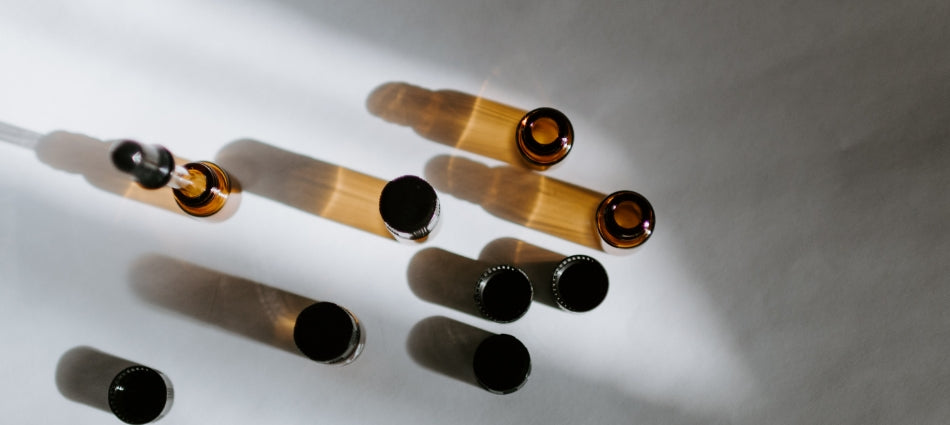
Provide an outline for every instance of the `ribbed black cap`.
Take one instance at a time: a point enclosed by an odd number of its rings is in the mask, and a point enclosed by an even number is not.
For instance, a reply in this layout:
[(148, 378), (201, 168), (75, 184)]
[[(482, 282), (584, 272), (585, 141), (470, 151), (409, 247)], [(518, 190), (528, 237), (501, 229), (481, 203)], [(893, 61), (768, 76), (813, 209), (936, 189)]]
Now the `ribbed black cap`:
[(361, 332), (359, 325), (349, 311), (335, 304), (328, 302), (318, 302), (304, 309), (297, 317), (294, 329), (294, 341), (299, 350), (310, 359), (324, 363), (337, 363), (345, 360), (359, 347)]
[(580, 312), (590, 311), (599, 305), (606, 297), (608, 290), (608, 279), (607, 272), (599, 262), (593, 258), (585, 255), (575, 255), (566, 258), (557, 265), (553, 274), (552, 287), (556, 303), (561, 307), (569, 311)]
[(171, 388), (167, 385), (164, 376), (153, 369), (143, 366), (132, 366), (121, 371), (114, 379), (109, 388), (108, 400), (110, 408), (117, 418), (129, 424), (143, 424), (151, 422), (162, 416), (168, 410), (166, 404), (171, 402)]
[(530, 306), (533, 296), (533, 290), (530, 280), (522, 270), (508, 265), (500, 265), (489, 268), (481, 275), (475, 287), (474, 299), (481, 314), (490, 320), (503, 323), (515, 321), (524, 315)]
[(491, 336), (483, 340), (476, 349), (473, 362), (473, 369), (479, 384), (489, 391), (498, 394), (508, 394), (518, 390), (526, 383), (531, 371), (531, 360), (527, 348), (515, 337), (505, 334)]

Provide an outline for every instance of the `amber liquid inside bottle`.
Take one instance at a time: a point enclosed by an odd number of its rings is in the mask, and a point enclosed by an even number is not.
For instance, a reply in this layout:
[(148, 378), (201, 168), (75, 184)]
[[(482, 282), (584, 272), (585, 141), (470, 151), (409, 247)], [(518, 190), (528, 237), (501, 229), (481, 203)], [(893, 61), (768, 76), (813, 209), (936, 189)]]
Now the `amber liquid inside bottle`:
[(242, 182), (242, 189), (321, 217), (389, 239), (393, 237), (380, 216), (379, 207), (379, 196), (388, 181), (281, 149), (253, 140), (240, 140), (224, 147), (215, 158), (217, 162), (226, 168)]
[[(491, 167), (460, 157), (440, 156), (427, 163), (426, 178), (440, 190), (481, 205), (487, 211), (498, 217), (578, 244), (612, 253), (619, 253), (644, 243), (649, 237), (655, 224), (652, 207), (648, 203), (636, 204), (638, 208), (629, 208), (626, 203), (607, 214), (599, 214), (607, 198), (605, 194), (535, 173), (513, 167)], [(604, 225), (604, 221), (620, 225)]]
[(366, 102), (370, 112), (388, 121), (411, 127), (422, 137), (459, 149), (505, 162), (512, 165), (541, 170), (548, 168), (564, 158), (573, 146), (573, 129), (564, 114), (550, 108), (540, 108), (530, 112), (487, 99), (451, 90), (433, 91), (403, 83), (391, 83), (378, 87)]

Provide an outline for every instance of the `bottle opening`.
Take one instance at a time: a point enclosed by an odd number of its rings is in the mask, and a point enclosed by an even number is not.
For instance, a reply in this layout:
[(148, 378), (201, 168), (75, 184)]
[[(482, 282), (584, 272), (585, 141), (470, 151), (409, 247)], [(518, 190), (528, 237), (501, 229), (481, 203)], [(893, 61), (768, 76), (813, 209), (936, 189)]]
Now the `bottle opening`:
[(643, 221), (643, 213), (640, 207), (635, 203), (631, 201), (622, 201), (614, 208), (613, 215), (614, 219), (619, 226), (625, 229), (635, 229), (641, 226)]
[(553, 165), (564, 159), (570, 151), (573, 145), (573, 129), (571, 123), (565, 115), (556, 109), (543, 107), (530, 111), (521, 119), (516, 129), (516, 144), (523, 158), (535, 168), (544, 169)]
[(201, 171), (194, 169), (189, 169), (184, 176), (180, 177), (182, 181), (178, 182), (179, 186), (178, 190), (185, 196), (191, 198), (197, 198), (207, 189), (207, 178)]
[(553, 119), (546, 117), (542, 117), (530, 123), (530, 130), (532, 138), (538, 143), (544, 145), (549, 145), (559, 139), (559, 128), (557, 123)]
[(215, 164), (206, 161), (183, 164), (182, 168), (186, 171), (180, 178), (178, 184), (179, 188), (173, 189), (175, 199), (181, 209), (192, 216), (201, 217), (211, 216), (219, 211), (225, 206), (232, 189), (230, 179), (226, 172)]
[(108, 397), (110, 408), (117, 417), (124, 422), (132, 424), (143, 424), (151, 422), (161, 417), (167, 412), (170, 401), (171, 390), (165, 377), (160, 373), (152, 369), (141, 366), (133, 366), (122, 371), (115, 378), (110, 387)]

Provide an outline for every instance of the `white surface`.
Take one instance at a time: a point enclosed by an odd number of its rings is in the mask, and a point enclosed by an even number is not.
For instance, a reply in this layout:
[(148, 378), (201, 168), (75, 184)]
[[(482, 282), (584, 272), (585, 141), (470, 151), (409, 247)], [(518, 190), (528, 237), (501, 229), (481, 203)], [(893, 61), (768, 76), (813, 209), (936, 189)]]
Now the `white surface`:
[[(450, 88), (525, 108), (553, 105), (571, 117), (578, 136), (574, 153), (550, 175), (600, 191), (635, 189), (651, 199), (659, 214), (656, 235), (632, 257), (610, 257), (495, 218), (477, 206), (443, 194), (443, 227), (437, 237), (419, 249), (397, 244), (248, 193), (234, 218), (218, 225), (195, 221), (97, 189), (81, 176), (52, 168), (21, 147), (0, 142), (0, 339), (5, 347), (0, 377), (6, 383), (0, 413), (4, 423), (109, 423), (109, 414), (63, 399), (52, 380), (58, 357), (74, 346), (87, 345), (155, 367), (171, 376), (178, 397), (164, 423), (672, 423), (944, 423), (950, 415), (950, 309), (948, 212), (950, 112), (950, 11), (946, 2), (620, 2), (440, 2), (173, 1), (83, 2), (0, 2), (0, 120), (42, 133), (62, 129), (106, 139), (125, 137), (165, 145), (184, 158), (210, 159), (230, 141), (249, 137), (286, 150), (384, 178), (422, 173), (428, 159), (457, 152), (368, 114), (364, 100), (379, 85), (400, 80), (432, 89)], [(131, 290), (129, 270), (148, 254), (164, 255), (310, 297), (334, 301), (353, 309), (368, 328), (367, 349), (356, 362), (343, 368), (323, 366), (148, 303)], [(592, 254), (603, 261), (613, 281), (607, 301), (589, 314), (569, 315), (538, 303), (516, 324), (498, 325), (418, 299), (409, 289), (405, 270), (417, 250), (432, 245), (473, 259), (489, 241), (512, 236), (558, 252)], [(534, 369), (527, 386), (510, 396), (496, 396), (417, 365), (406, 351), (408, 331), (422, 319), (440, 315), (522, 339), (532, 354)]]

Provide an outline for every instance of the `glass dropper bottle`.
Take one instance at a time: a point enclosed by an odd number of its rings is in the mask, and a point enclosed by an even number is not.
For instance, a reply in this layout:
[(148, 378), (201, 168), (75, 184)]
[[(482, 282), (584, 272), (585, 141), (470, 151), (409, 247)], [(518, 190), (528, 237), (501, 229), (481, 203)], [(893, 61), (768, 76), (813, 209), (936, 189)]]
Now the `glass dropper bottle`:
[(232, 181), (228, 174), (219, 166), (208, 161), (191, 162), (176, 166), (174, 157), (169, 150), (159, 145), (148, 145), (129, 140), (120, 140), (113, 143), (110, 153), (112, 161), (117, 169), (134, 177), (140, 186), (146, 189), (157, 189), (167, 186), (171, 188), (178, 206), (185, 212), (196, 217), (207, 217), (217, 213), (225, 207), (232, 191)]
[(426, 168), (426, 178), (440, 191), (480, 205), (487, 211), (500, 218), (567, 240), (612, 254), (627, 253), (646, 242), (654, 232), (656, 221), (655, 212), (650, 202), (638, 192), (626, 190), (605, 194), (530, 171), (509, 166), (491, 167), (466, 158), (453, 156), (440, 156), (430, 160)]

